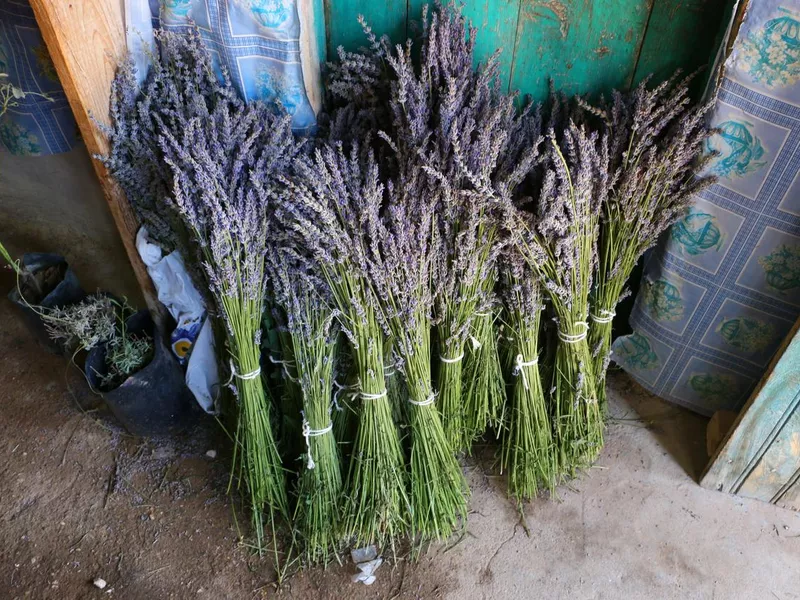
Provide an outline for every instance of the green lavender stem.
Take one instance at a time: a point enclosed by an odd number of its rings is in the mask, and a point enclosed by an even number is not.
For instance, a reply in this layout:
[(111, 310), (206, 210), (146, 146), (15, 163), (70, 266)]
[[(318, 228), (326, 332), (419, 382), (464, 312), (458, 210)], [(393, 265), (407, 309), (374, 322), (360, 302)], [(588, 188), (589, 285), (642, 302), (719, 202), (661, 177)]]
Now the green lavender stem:
[[(465, 406), (462, 394), (462, 367), (464, 355), (464, 344), (459, 340), (452, 340), (440, 347), (438, 382), (438, 390), (439, 394), (438, 403), (445, 435), (448, 445), (456, 452), (464, 450), (467, 444), (465, 421)], [(442, 334), (439, 339), (445, 339)], [(440, 331), (444, 329), (450, 329), (440, 327)]]
[(312, 337), (306, 338), (302, 330), (293, 332), (292, 340), (299, 384), (302, 389), (303, 407), (303, 429), (301, 433), (308, 445), (300, 470), (297, 505), (295, 511), (295, 524), (303, 539), (307, 563), (323, 563), (338, 550), (343, 486), (340, 452), (333, 433), (331, 409), (331, 395), (336, 342), (329, 337), (330, 314), (314, 308), (307, 302), (306, 319)]
[(500, 426), (505, 396), (502, 369), (499, 353), (497, 335), (494, 325), (495, 317), (491, 312), (476, 314), (472, 336), (475, 338), (467, 343), (463, 371), (463, 387), (465, 394), (465, 430), (468, 450), (473, 442), (486, 432), (487, 427), (492, 426), (499, 430)]
[[(384, 376), (383, 335), (372, 308), (367, 308), (364, 323), (361, 316), (349, 320), (348, 324), (354, 328), (355, 342), (353, 352), (360, 387), (359, 400), (359, 419), (347, 478), (344, 529), (345, 537), (352, 538), (356, 547), (372, 544), (382, 546), (387, 542), (393, 543), (395, 538), (405, 531), (409, 521), (409, 505), (406, 492), (406, 476), (403, 453), (393, 418)], [(341, 274), (343, 280), (348, 279), (348, 274)]]
[(502, 444), (502, 465), (509, 475), (509, 494), (519, 502), (535, 497), (540, 490), (553, 490), (557, 479), (558, 463), (551, 425), (550, 415), (543, 391), (538, 364), (539, 348), (539, 330), (540, 318), (538, 308), (535, 315), (524, 315), (517, 309), (510, 309), (508, 316), (508, 328), (511, 333), (509, 343), (510, 371), (512, 378), (507, 387), (509, 407), (508, 425), (504, 433)]

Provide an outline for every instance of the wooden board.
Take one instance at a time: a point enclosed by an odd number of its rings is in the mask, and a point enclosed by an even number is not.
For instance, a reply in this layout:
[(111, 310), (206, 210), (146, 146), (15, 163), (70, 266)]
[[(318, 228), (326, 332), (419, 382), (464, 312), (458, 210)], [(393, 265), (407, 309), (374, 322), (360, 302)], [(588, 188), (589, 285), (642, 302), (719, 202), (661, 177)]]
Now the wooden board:
[[(722, 18), (727, 8), (733, 4), (728, 0), (655, 0), (636, 67), (633, 83), (637, 83), (649, 74), (653, 73), (655, 81), (660, 81), (668, 77), (679, 67), (689, 72), (711, 63), (722, 35), (727, 25), (726, 20)], [(704, 77), (699, 77), (696, 88), (702, 90)]]
[[(483, 61), (498, 48), (504, 49), (501, 60), (502, 85), (510, 91), (517, 90), (538, 100), (547, 98), (549, 79), (566, 92), (599, 93), (615, 88), (625, 89), (649, 72), (655, 71), (658, 77), (668, 76), (677, 66), (689, 70), (710, 62), (718, 40), (725, 9), (734, 0), (540, 0), (466, 0), (463, 4), (464, 12), (478, 28), (477, 61)], [(362, 13), (378, 34), (388, 33), (396, 43), (418, 32), (423, 0), (372, 2), (365, 0), (324, 0), (328, 58), (335, 58), (338, 45), (353, 51), (364, 45), (366, 40), (355, 18)]]
[(598, 0), (591, 2), (579, 0), (524, 1), (519, 18), (511, 87), (531, 95), (534, 99), (543, 100), (547, 98), (550, 78), (557, 88), (567, 93), (602, 93), (614, 88), (627, 88), (632, 80), (638, 55), (650, 11), (650, 0)]
[[(69, 2), (65, 0), (31, 0), (31, 4), (45, 42), (79, 127), (82, 138), (91, 156), (109, 153), (108, 141), (97, 123), (109, 124), (110, 85), (117, 67), (126, 50), (124, 19), (122, 2), (105, 0), (85, 0)], [(158, 320), (163, 314), (163, 306), (158, 302), (156, 292), (135, 247), (135, 234), (138, 228), (138, 222), (123, 192), (110, 176), (100, 161), (92, 158), (94, 168), (98, 176), (111, 213), (149, 308)]]
[(377, 2), (373, 0), (324, 0), (324, 7), (327, 42), (327, 54), (330, 61), (337, 56), (337, 47), (342, 46), (349, 51), (367, 46), (367, 39), (358, 20), (359, 15), (365, 16), (374, 33), (379, 37), (385, 34), (390, 36), (393, 42), (401, 42), (406, 39), (407, 13), (407, 0), (382, 0)]
[[(476, 63), (485, 62), (498, 48), (502, 51), (500, 58), (500, 83), (503, 90), (509, 91), (517, 32), (517, 25), (523, 0), (471, 0), (463, 5), (464, 14), (478, 30), (476, 42)], [(408, 0), (408, 36), (414, 36), (421, 30), (421, 18), (423, 6), (427, 3), (423, 0)]]
[(776, 503), (789, 494), (788, 501), (793, 501), (797, 480), (800, 475), (800, 367), (800, 319), (776, 355), (765, 376), (740, 414), (722, 445), (709, 464), (701, 479), (701, 486), (755, 498)]

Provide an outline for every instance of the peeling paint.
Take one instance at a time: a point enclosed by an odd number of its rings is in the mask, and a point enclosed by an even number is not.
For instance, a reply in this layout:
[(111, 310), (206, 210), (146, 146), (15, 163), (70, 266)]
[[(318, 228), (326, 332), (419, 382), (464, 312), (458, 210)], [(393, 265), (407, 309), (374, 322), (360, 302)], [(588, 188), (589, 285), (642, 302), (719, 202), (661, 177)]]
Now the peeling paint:
[(598, 58), (602, 58), (609, 54), (611, 51), (609, 47), (604, 45), (602, 45), (597, 48), (594, 51)]
[[(521, 8), (521, 19), (534, 22), (540, 18), (544, 19), (553, 20), (554, 15), (559, 24), (559, 28), (562, 38), (566, 40), (569, 30), (568, 8), (561, 0), (523, 0), (523, 4)], [(553, 16), (542, 13), (540, 9), (551, 12)]]

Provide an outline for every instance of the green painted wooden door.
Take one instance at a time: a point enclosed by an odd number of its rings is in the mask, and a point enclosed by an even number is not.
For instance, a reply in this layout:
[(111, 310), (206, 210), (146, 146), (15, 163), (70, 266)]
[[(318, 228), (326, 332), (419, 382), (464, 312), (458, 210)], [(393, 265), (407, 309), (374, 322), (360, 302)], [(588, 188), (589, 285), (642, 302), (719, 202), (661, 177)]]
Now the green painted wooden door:
[[(553, 80), (557, 88), (569, 93), (602, 93), (614, 88), (627, 88), (651, 72), (661, 80), (679, 67), (691, 71), (709, 62), (718, 42), (723, 15), (730, 0), (465, 0), (464, 11), (478, 30), (477, 44), (479, 59), (483, 60), (498, 48), (502, 48), (501, 63), (502, 84), (509, 90), (517, 90), (538, 100), (546, 99), (549, 79)], [(365, 38), (357, 17), (362, 14), (376, 35), (388, 34), (395, 43), (416, 36), (425, 0), (318, 0), (317, 7), (324, 12), (325, 40), (320, 40), (329, 58), (335, 58), (338, 46), (353, 50), (365, 45)]]
[(701, 486), (753, 498), (800, 510), (800, 322), (799, 320), (783, 347), (777, 354), (767, 374), (744, 408), (701, 478)]

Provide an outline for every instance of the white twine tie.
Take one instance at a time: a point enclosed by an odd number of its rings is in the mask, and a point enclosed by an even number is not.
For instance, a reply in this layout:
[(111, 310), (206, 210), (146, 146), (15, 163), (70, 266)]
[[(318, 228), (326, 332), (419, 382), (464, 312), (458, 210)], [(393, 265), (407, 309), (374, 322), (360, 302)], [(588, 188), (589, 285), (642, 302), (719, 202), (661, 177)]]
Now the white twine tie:
[(470, 333), (469, 338), (472, 344), (472, 350), (474, 351), (478, 350), (481, 346), (482, 345), (480, 341), (472, 335)]
[(525, 389), (528, 390), (529, 386), (525, 372), (524, 368), (533, 366), (538, 364), (538, 356), (533, 358), (531, 361), (524, 361), (522, 354), (517, 354), (515, 362), (515, 367), (513, 371), (513, 376), (521, 376), (522, 378)]
[(360, 393), (361, 398), (365, 400), (375, 400), (383, 398), (387, 396), (387, 391), (385, 388), (383, 391), (377, 394), (371, 394), (363, 392)]
[(289, 380), (295, 383), (299, 381), (296, 377), (292, 376), (288, 369), (287, 365), (295, 366), (295, 362), (291, 360), (280, 360), (276, 359), (270, 355), (269, 358), (270, 362), (274, 364), (279, 364), (281, 365), (285, 375)]
[(579, 327), (583, 329), (582, 333), (572, 334), (567, 334), (562, 332), (560, 328), (556, 330), (559, 340), (565, 343), (570, 344), (578, 343), (586, 338), (589, 328), (587, 321), (576, 321), (573, 325), (573, 327)]
[(421, 401), (416, 401), (408, 397), (407, 400), (410, 404), (417, 406), (423, 407), (424, 406), (428, 406), (434, 403), (436, 396), (436, 392), (432, 392), (425, 400)]
[(453, 358), (448, 358), (441, 355), (439, 357), (442, 362), (449, 364), (451, 364), (459, 362), (463, 359), (464, 355), (464, 352)]
[(321, 436), (332, 431), (333, 425), (332, 420), (325, 428), (317, 430), (312, 429), (302, 410), (301, 413), (303, 417), (302, 428), (302, 432), (307, 448), (307, 455), (308, 459), (306, 468), (310, 470), (315, 468), (315, 463), (313, 459), (310, 442), (310, 438), (313, 437)]
[(336, 389), (332, 399), (334, 407), (338, 412), (343, 410), (338, 401), (339, 394), (343, 392), (348, 393), (357, 393), (356, 391), (360, 387), (358, 383), (350, 385), (343, 385), (339, 384), (336, 380), (333, 380), (333, 384)]
[(234, 378), (242, 380), (251, 380), (255, 379), (260, 376), (261, 372), (260, 366), (255, 369), (255, 370), (245, 374), (241, 374), (236, 371), (234, 363), (232, 359), (229, 360), (229, 365), (231, 373), (229, 378), (225, 385), (228, 386), (232, 383)]
[(598, 314), (590, 313), (590, 316), (593, 321), (600, 324), (606, 324), (611, 323), (616, 315), (617, 314), (613, 311), (605, 309), (601, 309)]
[(493, 314), (489, 311), (485, 312), (475, 312), (474, 315), (478, 317), (488, 317), (492, 315)]

